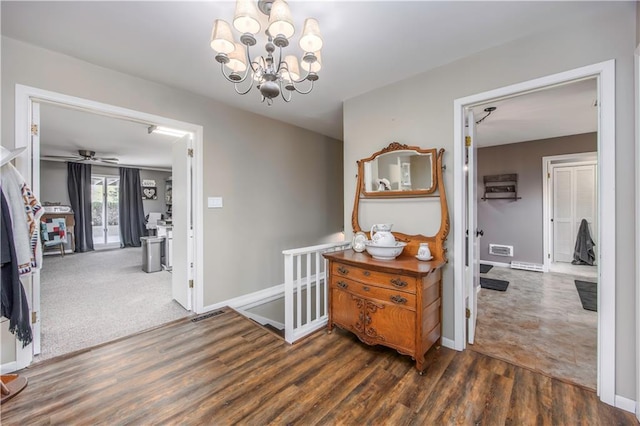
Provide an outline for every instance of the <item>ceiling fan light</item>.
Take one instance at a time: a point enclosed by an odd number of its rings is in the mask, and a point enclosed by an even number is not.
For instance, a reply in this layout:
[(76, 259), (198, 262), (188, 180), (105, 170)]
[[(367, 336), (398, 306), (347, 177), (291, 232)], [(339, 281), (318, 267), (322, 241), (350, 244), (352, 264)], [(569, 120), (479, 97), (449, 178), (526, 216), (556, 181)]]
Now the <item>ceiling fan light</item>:
[(241, 73), (245, 72), (247, 68), (247, 64), (245, 48), (241, 43), (235, 43), (235, 49), (228, 54), (229, 62), (225, 64), (232, 72), (237, 73)]
[(268, 32), (272, 37), (276, 37), (278, 35), (282, 35), (288, 39), (295, 33), (295, 29), (288, 4), (283, 0), (275, 0), (272, 5), (269, 20)]
[(287, 65), (288, 70), (283, 73), (284, 78), (289, 81), (299, 81), (300, 77), (299, 67), (297, 57), (293, 55), (287, 55), (284, 60)]
[(255, 34), (260, 31), (261, 27), (258, 17), (258, 11), (255, 2), (252, 0), (237, 0), (233, 24), (234, 28), (241, 33), (248, 33)]
[(212, 32), (210, 45), (213, 50), (219, 53), (223, 53), (228, 54), (233, 51), (235, 47), (231, 28), (227, 22), (223, 20), (218, 19), (214, 21)]
[(317, 60), (311, 63), (304, 60), (301, 62), (301, 66), (305, 71), (312, 72), (316, 73), (319, 72), (322, 67), (321, 51), (317, 51), (313, 53)]
[(319, 25), (317, 20), (313, 18), (306, 18), (303, 28), (303, 34), (299, 42), (300, 46), (304, 52), (315, 52), (321, 49), (323, 44), (323, 40), (319, 29)]

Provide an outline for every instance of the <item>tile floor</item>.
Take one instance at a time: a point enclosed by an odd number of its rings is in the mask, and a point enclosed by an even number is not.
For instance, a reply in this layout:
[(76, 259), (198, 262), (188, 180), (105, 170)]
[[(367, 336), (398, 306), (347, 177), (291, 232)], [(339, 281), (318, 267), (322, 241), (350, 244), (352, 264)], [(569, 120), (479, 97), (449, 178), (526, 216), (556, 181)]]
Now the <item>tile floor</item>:
[(478, 296), (478, 314), (475, 343), (469, 346), (470, 349), (573, 383), (596, 390), (597, 356), (597, 313), (583, 309), (573, 279), (588, 280), (584, 276), (554, 273), (532, 272), (494, 266), (488, 273), (480, 275), (509, 281), (509, 288), (504, 292), (482, 289)]

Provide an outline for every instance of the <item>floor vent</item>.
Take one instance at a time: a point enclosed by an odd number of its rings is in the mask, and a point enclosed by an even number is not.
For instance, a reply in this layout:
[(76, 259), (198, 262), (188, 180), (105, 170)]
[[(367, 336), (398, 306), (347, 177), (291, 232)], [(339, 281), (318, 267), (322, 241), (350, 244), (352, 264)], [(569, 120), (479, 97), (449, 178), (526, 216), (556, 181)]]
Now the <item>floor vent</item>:
[(205, 314), (202, 315), (192, 319), (191, 321), (194, 322), (196, 322), (225, 313), (225, 311), (221, 310), (217, 311), (215, 311)]
[(512, 269), (518, 269), (539, 272), (543, 272), (543, 265), (541, 264), (530, 263), (526, 262), (512, 261), (510, 265)]
[(493, 255), (504, 256), (513, 257), (513, 246), (502, 245), (498, 244), (489, 244), (489, 254)]

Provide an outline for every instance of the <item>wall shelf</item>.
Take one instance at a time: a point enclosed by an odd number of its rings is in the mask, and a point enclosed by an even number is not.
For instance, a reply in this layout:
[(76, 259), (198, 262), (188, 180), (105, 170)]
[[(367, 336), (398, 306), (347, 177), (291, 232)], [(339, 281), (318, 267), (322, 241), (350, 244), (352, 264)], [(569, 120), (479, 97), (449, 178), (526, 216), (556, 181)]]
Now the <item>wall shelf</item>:
[(488, 175), (483, 177), (484, 185), (484, 194), (481, 200), (493, 200), (497, 199), (518, 200), (522, 198), (517, 196), (517, 186), (518, 174), (500, 174), (498, 175)]

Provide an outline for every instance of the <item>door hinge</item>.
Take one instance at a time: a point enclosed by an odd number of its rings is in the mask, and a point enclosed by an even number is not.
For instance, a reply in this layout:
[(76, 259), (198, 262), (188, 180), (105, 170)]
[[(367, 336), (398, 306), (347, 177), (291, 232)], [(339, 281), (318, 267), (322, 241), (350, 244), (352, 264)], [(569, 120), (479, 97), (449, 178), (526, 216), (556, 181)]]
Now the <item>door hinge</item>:
[(37, 136), (38, 134), (38, 125), (36, 124), (32, 124), (31, 127), (31, 133), (33, 136)]
[(547, 178), (550, 179), (551, 175), (548, 171), (547, 176)]
[(548, 253), (548, 259), (550, 259), (551, 255), (550, 257), (550, 253)]
[(467, 319), (469, 319), (471, 315), (471, 313), (470, 309), (466, 308), (465, 309), (465, 315)]
[(32, 314), (32, 324), (35, 324), (37, 321), (37, 312), (33, 311)]
[(189, 288), (194, 288), (194, 282), (191, 278), (189, 281)]
[(472, 142), (471, 136), (465, 136), (465, 145), (466, 147), (470, 147), (471, 145), (471, 140)]
[(194, 150), (191, 148), (189, 148), (187, 154), (188, 152), (188, 156), (193, 158), (194, 154)]

